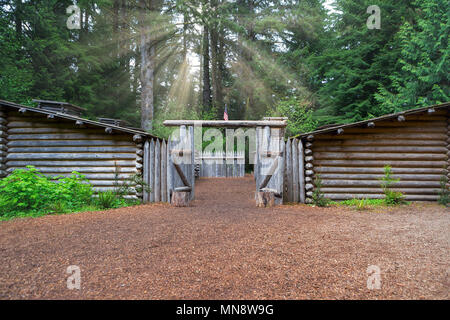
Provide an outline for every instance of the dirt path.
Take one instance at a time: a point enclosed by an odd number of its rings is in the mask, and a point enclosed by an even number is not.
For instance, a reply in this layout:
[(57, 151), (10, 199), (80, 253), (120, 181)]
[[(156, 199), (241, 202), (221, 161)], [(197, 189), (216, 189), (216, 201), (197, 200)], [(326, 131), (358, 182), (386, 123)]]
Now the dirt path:
[[(19, 219), (0, 223), (0, 299), (21, 298), (31, 299), (42, 298), (77, 299), (81, 298), (206, 299), (245, 299), (400, 298), (449, 298), (450, 248), (450, 219), (449, 210), (434, 204), (418, 203), (407, 207), (360, 212), (341, 208), (314, 208), (304, 205), (282, 206), (271, 209), (255, 208), (253, 199), (254, 183), (251, 177), (232, 179), (202, 179), (196, 184), (197, 199), (190, 208), (174, 208), (164, 204), (146, 205), (103, 212), (50, 216), (34, 219)], [(67, 268), (70, 264), (81, 267), (81, 290), (70, 290), (66, 288)], [(378, 265), (381, 271), (381, 290), (367, 290), (367, 269), (368, 265)]]

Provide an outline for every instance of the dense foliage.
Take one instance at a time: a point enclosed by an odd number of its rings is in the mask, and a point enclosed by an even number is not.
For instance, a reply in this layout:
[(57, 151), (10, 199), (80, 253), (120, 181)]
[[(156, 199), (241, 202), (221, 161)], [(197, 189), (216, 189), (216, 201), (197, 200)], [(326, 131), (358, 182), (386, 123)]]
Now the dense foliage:
[(150, 191), (147, 185), (143, 183), (141, 178), (133, 175), (129, 180), (117, 185), (113, 190), (99, 193), (95, 196), (92, 186), (84, 176), (75, 172), (66, 177), (58, 176), (53, 177), (41, 174), (34, 166), (27, 166), (27, 169), (16, 169), (7, 177), (0, 179), (0, 219), (2, 220), (16, 217), (35, 216), (54, 213), (58, 214), (72, 212), (97, 210), (122, 207), (139, 203), (139, 200), (128, 199), (124, 196), (130, 193), (130, 188), (135, 188), (136, 184), (140, 184), (146, 191)]
[(93, 194), (92, 187), (84, 177), (76, 172), (67, 177), (49, 177), (42, 174), (32, 166), (27, 166), (27, 169), (19, 169), (15, 170), (7, 177), (0, 180), (0, 217), (5, 218), (34, 214), (38, 215), (51, 212), (55, 209), (71, 211), (78, 210), (90, 202)]

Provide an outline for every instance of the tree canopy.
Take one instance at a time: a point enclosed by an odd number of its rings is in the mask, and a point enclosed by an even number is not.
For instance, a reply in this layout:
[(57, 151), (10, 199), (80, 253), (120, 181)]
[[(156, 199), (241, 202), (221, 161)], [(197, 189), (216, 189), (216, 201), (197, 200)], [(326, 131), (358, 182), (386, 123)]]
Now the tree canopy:
[[(221, 119), (226, 104), (230, 119), (259, 119), (267, 115), (289, 116), (289, 135), (311, 130), (320, 125), (356, 121), (391, 112), (449, 101), (449, 5), (439, 0), (334, 0), (332, 10), (321, 0), (76, 0), (0, 0), (0, 99), (31, 105), (34, 98), (66, 101), (87, 108), (89, 117), (105, 116), (122, 119), (160, 135), (166, 135), (168, 131), (161, 125), (163, 120), (169, 118)], [(368, 28), (367, 21), (371, 14), (367, 9), (376, 3), (380, 10), (380, 28)], [(75, 4), (79, 11), (67, 10)], [(69, 28), (71, 21), (75, 22), (75, 28)]]

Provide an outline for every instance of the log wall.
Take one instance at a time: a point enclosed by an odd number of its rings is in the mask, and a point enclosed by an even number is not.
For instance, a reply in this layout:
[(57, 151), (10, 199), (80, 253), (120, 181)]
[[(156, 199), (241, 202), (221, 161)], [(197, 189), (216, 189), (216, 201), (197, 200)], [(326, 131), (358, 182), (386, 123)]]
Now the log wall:
[[(442, 175), (449, 175), (449, 138), (450, 124), (448, 118), (448, 111), (443, 109), (430, 113), (418, 114), (372, 123), (365, 127), (345, 128), (336, 132), (319, 134), (304, 138), (308, 146), (305, 150), (305, 176), (313, 177), (319, 174), (322, 180), (322, 191), (326, 197), (335, 200), (341, 200), (355, 198), (384, 198), (379, 179), (383, 177), (383, 167), (389, 164), (392, 168), (393, 178), (400, 178), (399, 182), (394, 185), (394, 189), (405, 194), (407, 200), (437, 200)], [(307, 181), (305, 188), (308, 203), (314, 187), (312, 181)]]
[[(73, 121), (56, 118), (51, 119), (43, 115), (30, 112), (21, 113), (10, 110), (7, 114), (6, 126), (8, 139), (6, 143), (7, 153), (4, 163), (7, 173), (19, 168), (24, 168), (28, 165), (33, 165), (44, 174), (52, 176), (60, 175), (65, 176), (70, 175), (72, 171), (76, 171), (86, 176), (96, 191), (114, 190), (116, 181), (119, 185), (136, 174), (142, 174), (142, 143), (133, 141), (133, 134), (116, 131), (106, 133), (105, 128), (93, 126), (78, 125)], [(143, 197), (133, 188), (130, 192), (129, 197)]]

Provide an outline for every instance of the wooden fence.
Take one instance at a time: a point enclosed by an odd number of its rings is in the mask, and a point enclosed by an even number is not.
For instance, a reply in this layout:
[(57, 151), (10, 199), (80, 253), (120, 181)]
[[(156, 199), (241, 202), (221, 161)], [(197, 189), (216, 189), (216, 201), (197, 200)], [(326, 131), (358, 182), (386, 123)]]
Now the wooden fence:
[(196, 160), (197, 166), (197, 176), (202, 177), (243, 177), (245, 174), (245, 152), (235, 152), (234, 153), (218, 152), (214, 153), (208, 152), (202, 154), (201, 157), (197, 154)]
[(148, 139), (143, 144), (142, 156), (143, 174), (143, 180), (147, 185), (148, 189), (144, 188), (142, 197), (144, 203), (153, 202), (170, 202), (167, 187), (167, 166), (168, 160), (167, 143), (165, 140), (153, 139)]

